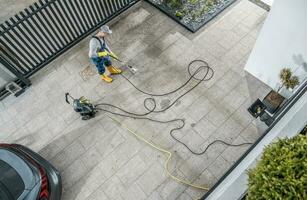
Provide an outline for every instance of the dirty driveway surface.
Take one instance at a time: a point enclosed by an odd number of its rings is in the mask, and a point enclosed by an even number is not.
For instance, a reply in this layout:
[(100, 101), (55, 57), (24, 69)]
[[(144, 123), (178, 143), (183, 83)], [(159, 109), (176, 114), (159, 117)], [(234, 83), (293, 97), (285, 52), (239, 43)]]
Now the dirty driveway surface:
[[(32, 78), (33, 86), (19, 98), (10, 97), (1, 102), (0, 135), (2, 141), (22, 143), (37, 151), (49, 160), (61, 171), (63, 179), (63, 199), (194, 199), (206, 193), (178, 183), (168, 178), (164, 172), (164, 156), (133, 137), (124, 129), (102, 112), (96, 118), (89, 121), (81, 121), (79, 117), (64, 101), (64, 93), (68, 91), (75, 97), (84, 95), (96, 102), (106, 102), (115, 104), (135, 112), (145, 112), (142, 106), (145, 95), (139, 93), (118, 75), (112, 84), (105, 84), (95, 75), (91, 75), (84, 79), (79, 75), (89, 64), (87, 56), (88, 38)], [(180, 117), (185, 118), (186, 127), (175, 134), (195, 151), (202, 151), (212, 140), (219, 139), (234, 143), (254, 142), (259, 136), (255, 123), (246, 110), (252, 100), (248, 88), (248, 79), (243, 70), (244, 65), (255, 41), (267, 13), (248, 1), (243, 0), (230, 8), (196, 34), (191, 34), (155, 9), (144, 3), (137, 9), (112, 27), (114, 33), (110, 40), (112, 48), (123, 59), (138, 67), (139, 71), (134, 75), (124, 68), (125, 74), (137, 85), (147, 91), (156, 93), (169, 91), (187, 80), (187, 64), (194, 59), (205, 59), (215, 71), (214, 79), (202, 84), (195, 90), (183, 98), (167, 112), (151, 116), (164, 120)], [(115, 117), (128, 127), (159, 145), (172, 151), (174, 155), (170, 167), (174, 174), (200, 184), (213, 185), (248, 147), (233, 148), (219, 144), (215, 145), (205, 154), (201, 156), (192, 155), (188, 150), (173, 140), (167, 132), (177, 124), (158, 125), (149, 121), (128, 119)], [(176, 97), (197, 82), (193, 81), (180, 93), (157, 99), (158, 108), (166, 106)], [(262, 89), (259, 84), (254, 84), (252, 92), (259, 93)]]

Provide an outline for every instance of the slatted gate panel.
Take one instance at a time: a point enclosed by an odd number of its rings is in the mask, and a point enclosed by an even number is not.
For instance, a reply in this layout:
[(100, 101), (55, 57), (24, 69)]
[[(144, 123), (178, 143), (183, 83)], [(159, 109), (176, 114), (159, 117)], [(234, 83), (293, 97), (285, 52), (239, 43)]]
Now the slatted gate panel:
[(0, 25), (0, 59), (1, 63), (12, 71), (14, 71), (25, 78), (29, 77), (57, 57), (94, 31), (100, 26), (113, 18), (137, 2), (139, 0), (40, 0), (9, 19)]

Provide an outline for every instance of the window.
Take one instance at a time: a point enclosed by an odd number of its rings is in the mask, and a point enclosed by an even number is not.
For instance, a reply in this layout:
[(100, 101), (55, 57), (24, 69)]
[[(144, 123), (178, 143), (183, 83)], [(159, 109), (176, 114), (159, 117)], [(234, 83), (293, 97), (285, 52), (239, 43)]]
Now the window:
[(2, 160), (0, 160), (0, 174), (1, 172), (0, 181), (0, 199), (8, 200), (12, 199), (16, 199), (21, 195), (25, 188), (25, 187), (24, 183), (21, 177), (14, 168), (13, 168), (7, 163)]

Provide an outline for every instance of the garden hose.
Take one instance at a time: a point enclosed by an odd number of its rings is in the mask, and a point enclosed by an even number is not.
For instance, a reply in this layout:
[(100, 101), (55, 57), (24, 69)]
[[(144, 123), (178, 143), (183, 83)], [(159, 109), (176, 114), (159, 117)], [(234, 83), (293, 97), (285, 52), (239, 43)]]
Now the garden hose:
[(143, 136), (139, 134), (125, 126), (125, 125), (115, 118), (107, 114), (108, 117), (119, 124), (122, 127), (133, 135), (138, 139), (141, 141), (142, 141), (150, 146), (155, 149), (163, 153), (166, 157), (164, 168), (167, 173), (168, 176), (177, 182), (199, 189), (204, 190), (209, 190), (209, 188), (208, 187), (194, 184), (189, 181), (185, 180), (174, 175), (170, 172), (169, 167), (169, 163), (171, 159), (172, 155), (173, 154), (169, 151), (153, 143), (148, 140)]
[[(172, 138), (187, 148), (192, 154), (197, 155), (203, 155), (208, 149), (212, 145), (216, 143), (221, 143), (228, 146), (239, 147), (237, 146), (249, 145), (253, 143), (231, 144), (221, 140), (215, 140), (208, 145), (203, 151), (197, 152), (193, 150), (186, 144), (177, 138), (173, 133), (181, 129), (185, 126), (185, 120), (180, 118), (173, 119), (169, 120), (160, 120), (148, 117), (145, 117), (152, 113), (159, 113), (164, 112), (171, 108), (177, 101), (189, 93), (197, 87), (201, 82), (210, 80), (213, 77), (214, 73), (213, 69), (203, 60), (194, 60), (188, 64), (188, 72), (189, 76), (188, 80), (178, 87), (174, 89), (169, 92), (159, 94), (155, 94), (147, 92), (139, 88), (128, 79), (125, 75), (121, 74), (120, 75), (137, 90), (141, 93), (150, 96), (144, 99), (143, 106), (147, 111), (143, 113), (137, 113), (131, 112), (112, 104), (106, 103), (101, 103), (94, 105), (99, 109), (112, 114), (135, 119), (140, 119), (147, 120), (158, 123), (166, 124), (175, 122), (179, 122), (181, 125), (170, 130), (170, 134)], [(169, 95), (177, 92), (186, 86), (193, 79), (199, 81), (195, 85), (175, 99), (175, 100), (166, 107), (162, 109), (158, 110), (156, 109), (157, 105), (156, 100), (152, 97), (160, 97)], [(191, 68), (194, 63), (199, 63), (200, 65), (195, 71), (194, 73), (190, 72), (193, 70)], [(205, 70), (205, 73), (202, 78), (198, 78), (195, 76), (203, 70)], [(115, 109), (121, 112), (117, 112), (111, 111), (105, 108), (100, 108), (102, 106)], [(152, 109), (147, 105), (150, 101), (153, 105)]]
[[(141, 93), (150, 96), (150, 97), (144, 99), (143, 105), (147, 112), (141, 113), (136, 113), (128, 111), (118, 106), (112, 104), (106, 103), (100, 103), (95, 105), (96, 109), (104, 111), (108, 113), (107, 116), (119, 124), (125, 129), (132, 134), (138, 139), (142, 141), (150, 146), (155, 149), (163, 153), (166, 157), (166, 161), (164, 167), (166, 172), (169, 177), (178, 182), (198, 189), (205, 190), (210, 189), (206, 186), (196, 185), (191, 182), (178, 177), (172, 174), (169, 169), (169, 163), (172, 157), (172, 153), (166, 149), (162, 148), (146, 139), (145, 137), (133, 131), (123, 124), (117, 119), (110, 115), (109, 114), (125, 117), (136, 119), (140, 119), (147, 120), (158, 123), (166, 124), (175, 122), (179, 122), (182, 124), (177, 127), (170, 130), (170, 134), (173, 139), (181, 144), (187, 148), (192, 154), (196, 155), (200, 155), (204, 154), (208, 150), (210, 146), (216, 143), (221, 143), (225, 145), (230, 146), (236, 147), (245, 145), (249, 145), (253, 143), (231, 144), (221, 140), (215, 140), (208, 145), (203, 151), (197, 152), (193, 150), (186, 144), (174, 136), (174, 131), (182, 129), (185, 125), (185, 120), (180, 118), (173, 119), (164, 121), (148, 117), (146, 116), (152, 113), (158, 113), (166, 111), (170, 108), (180, 99), (186, 95), (198, 86), (201, 82), (210, 80), (213, 77), (214, 73), (213, 69), (203, 60), (194, 60), (188, 64), (188, 70), (189, 76), (188, 80), (178, 87), (169, 92), (159, 94), (155, 94), (144, 91), (131, 82), (127, 77), (122, 74), (121, 75), (124, 79), (130, 83), (133, 87)], [(194, 86), (175, 99), (172, 103), (165, 108), (158, 110), (156, 109), (157, 105), (156, 100), (152, 97), (160, 97), (169, 95), (174, 93), (180, 90), (186, 86), (193, 78), (198, 81)], [(196, 69), (194, 73), (191, 72), (191, 66), (195, 63), (200, 63), (200, 66)], [(198, 78), (195, 76), (203, 70), (205, 70), (205, 74), (202, 78)], [(151, 109), (148, 105), (148, 101), (153, 103), (153, 107)], [(112, 111), (106, 108), (112, 108), (120, 112)]]

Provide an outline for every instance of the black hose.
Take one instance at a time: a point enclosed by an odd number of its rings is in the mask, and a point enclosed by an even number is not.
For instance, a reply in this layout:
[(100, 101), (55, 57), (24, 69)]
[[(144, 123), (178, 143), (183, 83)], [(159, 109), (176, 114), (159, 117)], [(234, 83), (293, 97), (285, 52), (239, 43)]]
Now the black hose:
[[(170, 134), (172, 138), (184, 146), (193, 154), (197, 155), (201, 155), (205, 153), (211, 145), (217, 143), (221, 143), (225, 145), (230, 146), (236, 147), (245, 145), (249, 145), (253, 143), (231, 144), (221, 140), (215, 140), (208, 145), (203, 151), (199, 152), (194, 151), (186, 144), (174, 136), (174, 132), (182, 129), (185, 125), (184, 119), (177, 118), (175, 119), (162, 121), (162, 120), (155, 119), (147, 117), (146, 116), (152, 113), (158, 113), (166, 111), (172, 107), (177, 101), (186, 95), (198, 86), (201, 82), (210, 80), (214, 74), (214, 70), (210, 67), (209, 67), (208, 63), (202, 60), (194, 60), (188, 64), (188, 69), (189, 79), (184, 83), (180, 86), (174, 89), (169, 92), (158, 94), (150, 93), (143, 90), (139, 88), (126, 77), (122, 73), (121, 76), (128, 82), (137, 90), (141, 93), (152, 97), (150, 97), (144, 99), (143, 105), (147, 112), (141, 113), (137, 113), (131, 112), (112, 104), (106, 103), (100, 103), (95, 105), (96, 109), (104, 111), (116, 115), (136, 119), (140, 119), (147, 120), (158, 123), (166, 124), (168, 123), (179, 122), (182, 124), (177, 127), (170, 130)], [(169, 105), (165, 108), (156, 111), (157, 105), (156, 101), (153, 97), (160, 97), (169, 95), (177, 92), (186, 86), (192, 79), (199, 81), (191, 88), (182, 94), (178, 97)], [(197, 68), (193, 74), (191, 72), (191, 68), (192, 64), (198, 62), (202, 64)], [(101, 106), (110, 107), (120, 111), (122, 113), (115, 112), (101, 107)], [(195, 76), (203, 70), (205, 70), (205, 73), (202, 78), (198, 78)], [(148, 108), (148, 102), (152, 102), (153, 104), (152, 108)]]

